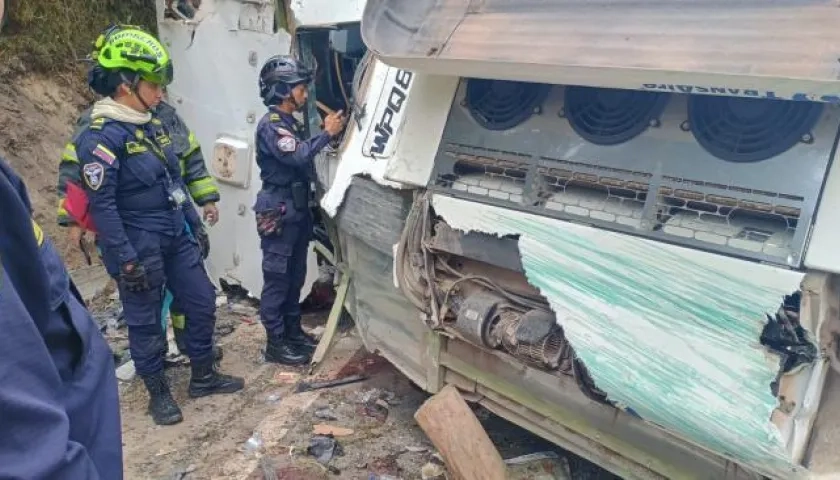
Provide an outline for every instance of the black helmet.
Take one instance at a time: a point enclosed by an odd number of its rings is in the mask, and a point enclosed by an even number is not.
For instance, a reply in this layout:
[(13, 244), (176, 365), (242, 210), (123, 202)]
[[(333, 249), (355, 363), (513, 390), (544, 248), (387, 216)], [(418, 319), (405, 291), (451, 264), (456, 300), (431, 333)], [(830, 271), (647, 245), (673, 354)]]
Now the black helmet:
[(278, 55), (267, 59), (260, 72), (259, 79), (260, 96), (262, 97), (264, 104), (268, 106), (277, 104), (288, 97), (291, 93), (292, 89), (298, 85), (310, 83), (312, 79), (312, 72), (290, 56)]

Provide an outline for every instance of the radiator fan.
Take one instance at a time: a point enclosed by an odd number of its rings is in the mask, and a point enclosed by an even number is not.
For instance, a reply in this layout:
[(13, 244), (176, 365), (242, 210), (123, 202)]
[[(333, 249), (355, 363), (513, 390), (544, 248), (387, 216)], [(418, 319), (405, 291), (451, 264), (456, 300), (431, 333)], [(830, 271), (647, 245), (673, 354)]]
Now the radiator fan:
[(693, 96), (689, 98), (688, 111), (690, 129), (698, 142), (706, 151), (718, 158), (728, 162), (744, 163), (761, 161), (786, 152), (799, 142), (804, 140), (809, 141), (812, 137), (811, 131), (821, 114), (823, 106), (821, 103), (776, 100), (707, 96)]
[(566, 87), (565, 96), (565, 114), (571, 126), (582, 138), (596, 145), (616, 145), (627, 141), (641, 134), (652, 122), (657, 121), (667, 103), (668, 93), (646, 92), (630, 90), (584, 87)]
[(466, 93), (466, 106), (474, 120), (486, 129), (497, 131), (511, 129), (526, 121), (542, 103), (545, 99), (550, 89), (549, 85), (510, 81), (479, 79), (470, 79), (467, 84)]

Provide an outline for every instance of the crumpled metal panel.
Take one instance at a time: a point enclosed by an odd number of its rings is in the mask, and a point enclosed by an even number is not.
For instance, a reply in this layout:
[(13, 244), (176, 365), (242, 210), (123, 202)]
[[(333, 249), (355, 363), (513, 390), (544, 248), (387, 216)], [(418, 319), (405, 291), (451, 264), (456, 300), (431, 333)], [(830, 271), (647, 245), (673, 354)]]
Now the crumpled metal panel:
[(802, 273), (661, 243), (507, 209), (437, 195), (433, 197), (434, 211), (455, 229), (519, 236), (519, 248), (527, 278), (548, 299), (577, 355), (583, 360), (598, 388), (606, 392), (612, 402), (629, 407), (643, 418), (689, 441), (780, 478), (795, 478), (802, 470), (794, 466), (777, 427), (769, 419), (778, 402), (769, 388), (779, 369), (779, 358), (758, 343), (767, 314), (777, 311), (783, 296), (799, 289)]
[(362, 22), (362, 34), (367, 45), (386, 64), (434, 74), (581, 85), (761, 97), (779, 97), (840, 102), (838, 50), (840, 43), (840, 8), (831, 0), (578, 0), (368, 0)]

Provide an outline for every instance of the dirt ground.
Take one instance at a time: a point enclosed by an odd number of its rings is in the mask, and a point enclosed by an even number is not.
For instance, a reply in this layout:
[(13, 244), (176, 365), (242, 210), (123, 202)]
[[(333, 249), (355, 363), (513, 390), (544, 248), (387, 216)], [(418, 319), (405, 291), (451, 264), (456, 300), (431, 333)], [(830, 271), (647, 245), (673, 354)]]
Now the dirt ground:
[[(230, 313), (226, 307), (220, 307), (217, 331), (232, 332), (218, 338), (224, 350), (223, 371), (246, 377), (246, 389), (238, 394), (191, 400), (186, 395), (189, 372), (187, 365), (170, 368), (168, 373), (176, 399), (182, 407), (185, 419), (180, 425), (157, 428), (146, 413), (147, 396), (139, 379), (121, 383), (126, 479), (266, 479), (313, 480), (337, 478), (367, 480), (445, 478), (446, 471), (434, 448), (414, 421), (413, 414), (429, 396), (412, 384), (384, 359), (365, 351), (352, 327), (344, 330), (319, 369), (310, 377), (303, 368), (290, 368), (267, 364), (262, 360), (263, 328), (251, 317)], [(614, 478), (482, 409), (475, 411), (505, 459), (538, 452), (554, 452), (561, 461), (536, 466), (538, 474), (521, 473), (511, 478), (532, 479), (607, 479)], [(321, 464), (308, 450), (316, 425), (332, 429), (341, 452)], [(343, 386), (295, 394), (298, 382), (330, 380), (363, 375), (367, 380)], [(325, 320), (324, 312), (307, 315), (306, 326), (315, 328)], [(120, 345), (120, 330), (109, 338), (116, 345)], [(554, 465), (562, 465), (564, 471), (548, 473)]]

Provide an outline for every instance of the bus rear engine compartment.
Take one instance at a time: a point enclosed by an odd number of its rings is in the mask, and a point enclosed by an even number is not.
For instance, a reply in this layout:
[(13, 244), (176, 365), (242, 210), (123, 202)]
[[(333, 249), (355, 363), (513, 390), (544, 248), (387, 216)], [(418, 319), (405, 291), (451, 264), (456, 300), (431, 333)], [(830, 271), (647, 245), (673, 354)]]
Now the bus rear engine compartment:
[[(840, 117), (836, 107), (812, 103), (535, 84), (462, 78), (451, 107), (427, 190), (416, 193), (395, 258), (395, 270), (399, 289), (422, 312), (424, 321), (445, 335), (488, 350), (502, 351), (523, 363), (558, 376), (573, 377), (583, 395), (689, 436), (715, 451), (724, 448), (723, 437), (743, 428), (741, 434), (767, 449), (761, 453), (738, 452), (745, 465), (769, 460), (787, 462), (782, 450), (793, 447), (792, 423), (803, 407), (802, 372), (820, 371), (813, 321), (800, 321), (802, 295), (796, 278), (835, 143)], [(760, 365), (763, 358), (779, 358), (775, 365), (762, 366), (745, 396), (767, 409), (738, 427), (688, 425), (673, 413), (685, 408), (685, 413), (701, 407), (675, 404), (640, 392), (641, 386), (625, 395), (630, 378), (661, 378), (679, 383), (679, 368), (668, 373), (635, 371), (631, 359), (645, 353), (632, 346), (599, 353), (596, 347), (568, 341), (570, 319), (558, 310), (557, 290), (573, 292), (561, 301), (580, 301), (578, 312), (626, 311), (642, 319), (661, 301), (661, 309), (686, 317), (670, 323), (685, 322), (685, 331), (673, 330), (659, 311), (649, 323), (666, 329), (661, 337), (706, 350), (691, 353), (681, 369), (720, 362), (715, 353)], [(517, 234), (494, 234), (493, 223), (483, 222), (484, 230), (463, 227), (482, 223), (466, 219), (491, 210), (489, 217), (509, 220), (504, 231), (538, 224), (583, 226), (618, 239), (599, 245), (597, 234), (590, 233), (592, 258), (547, 257), (544, 261), (561, 275), (545, 281), (560, 283), (553, 298), (524, 266), (526, 253)], [(563, 273), (563, 261), (575, 263), (568, 268), (603, 276), (614, 270), (616, 286), (631, 294), (637, 284), (640, 296), (646, 287), (635, 282), (655, 274), (664, 285), (647, 304), (620, 299), (613, 306), (605, 292), (595, 292), (589, 278)], [(753, 265), (793, 273), (768, 299), (760, 278), (737, 274), (726, 280), (730, 286), (718, 290), (713, 272)], [(697, 387), (690, 370), (685, 370), (686, 380), (673, 386), (685, 391), (708, 387), (717, 399), (744, 372)], [(452, 223), (453, 210), (437, 212), (435, 198), (454, 198), (462, 221)], [(754, 331), (734, 344), (727, 330), (735, 318)], [(607, 376), (587, 363), (593, 355), (608, 357), (614, 368)], [(699, 263), (668, 264), (688, 249), (705, 259)], [(601, 335), (610, 331), (610, 320), (577, 315), (576, 321), (599, 323)], [(758, 443), (767, 432), (781, 431), (781, 444), (771, 446)], [(611, 245), (645, 243), (639, 253), (613, 251)], [(739, 311), (741, 295), (764, 299)], [(653, 265), (655, 270), (630, 275), (625, 270)], [(595, 378), (610, 378), (611, 388), (600, 387)], [(549, 233), (539, 237), (541, 242), (560, 241)], [(597, 343), (608, 344), (610, 337), (597, 337)], [(587, 361), (575, 350), (587, 348)], [(668, 277), (673, 276), (673, 291), (668, 291)], [(640, 267), (626, 264), (639, 257)], [(738, 417), (738, 406), (726, 414)], [(615, 346), (627, 341), (616, 336)]]

